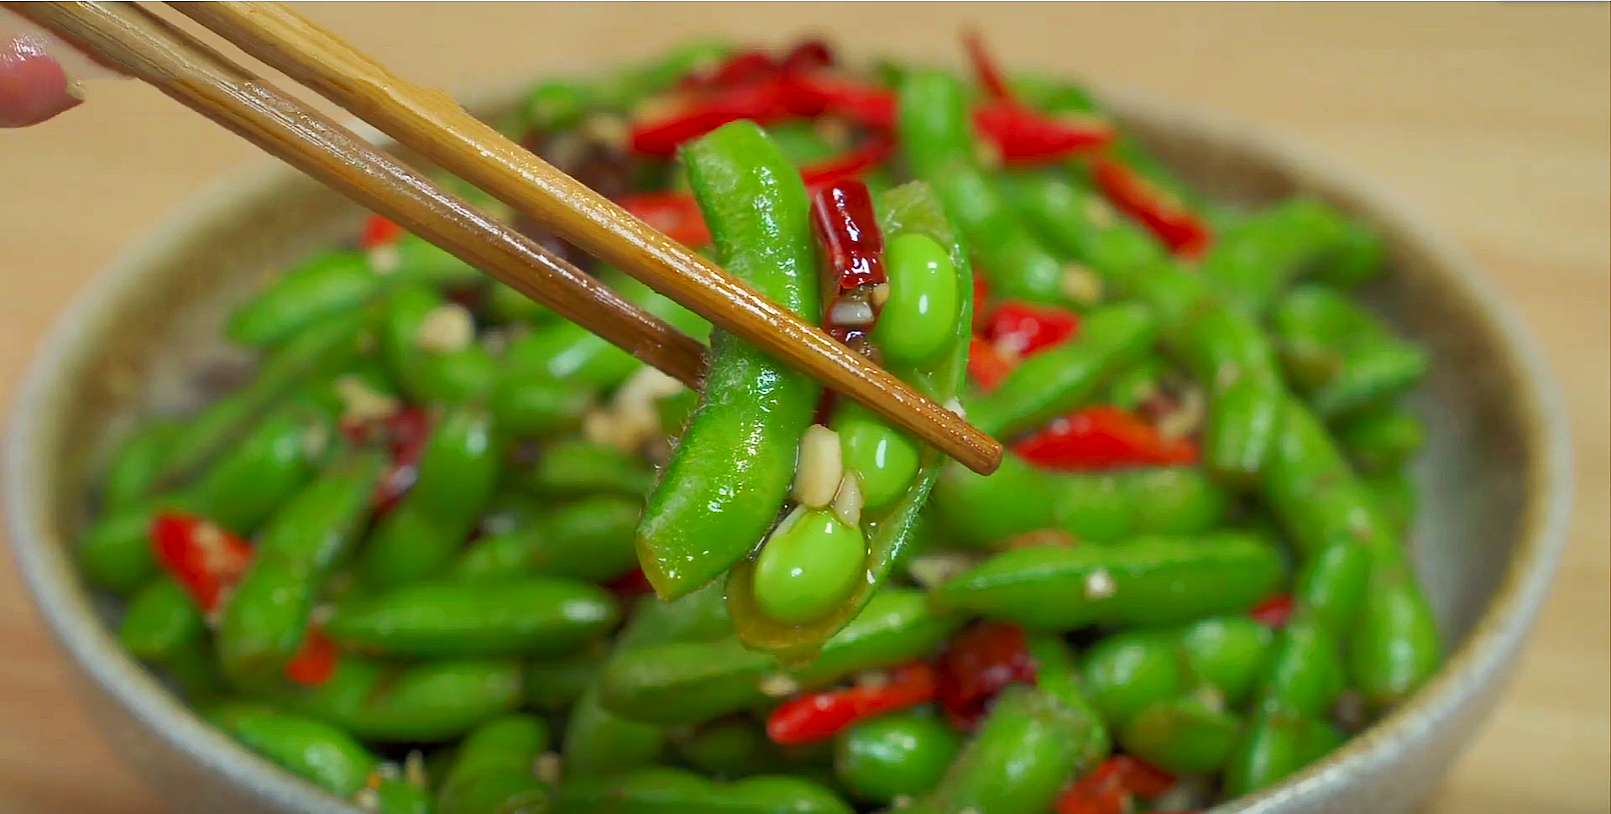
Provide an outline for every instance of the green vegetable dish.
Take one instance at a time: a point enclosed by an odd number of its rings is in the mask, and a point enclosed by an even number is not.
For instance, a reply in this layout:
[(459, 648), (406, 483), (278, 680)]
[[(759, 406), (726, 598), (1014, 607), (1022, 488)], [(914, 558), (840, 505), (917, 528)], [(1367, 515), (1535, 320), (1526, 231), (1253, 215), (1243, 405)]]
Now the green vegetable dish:
[(1439, 631), (1403, 550), (1415, 502), (1407, 471), (1424, 433), (1403, 399), (1428, 370), (1427, 352), (1395, 335), (1350, 295), (1382, 267), (1382, 246), (1369, 227), (1302, 196), (1250, 211), (1217, 206), (1182, 185), (1072, 84), (1004, 77), (972, 37), (968, 75), (891, 65), (853, 72), (815, 40), (778, 53), (699, 44), (603, 80), (544, 83), (500, 127), (544, 157), (1004, 442), (1008, 455), (992, 476), (971, 473), (847, 400), (518, 217), (515, 225), (710, 348), (699, 394), (376, 217), (351, 245), (302, 262), (229, 315), (227, 339), (261, 354), (254, 379), (187, 416), (153, 417), (115, 453), (77, 552), (88, 579), (126, 600), (120, 639), (242, 745), (331, 793), (389, 814), (635, 813), (822, 814), (896, 809), (927, 814), (1084, 814), (1195, 809), (1271, 786), (1324, 756), (1425, 683), (1440, 664)]

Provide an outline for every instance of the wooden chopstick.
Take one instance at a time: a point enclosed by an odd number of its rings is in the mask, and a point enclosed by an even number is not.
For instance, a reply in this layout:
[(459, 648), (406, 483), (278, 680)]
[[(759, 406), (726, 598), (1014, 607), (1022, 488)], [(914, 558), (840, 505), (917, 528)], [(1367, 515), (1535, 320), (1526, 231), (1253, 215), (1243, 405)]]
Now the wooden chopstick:
[(951, 411), (919, 395), (907, 385), (685, 247), (668, 238), (474, 118), (446, 93), (410, 84), (281, 3), (210, 2), (170, 4), (174, 8), (447, 169), (550, 228), (561, 236), (794, 368), (802, 370), (982, 474), (994, 471), (1002, 454), (1001, 445)]
[(8, 2), (3, 5), (146, 82), (373, 211), (383, 215), (691, 387), (699, 387), (704, 365), (704, 346), (629, 302), (601, 283), (509, 227), (481, 213), (362, 138), (227, 59), (193, 37), (132, 3), (62, 3)]

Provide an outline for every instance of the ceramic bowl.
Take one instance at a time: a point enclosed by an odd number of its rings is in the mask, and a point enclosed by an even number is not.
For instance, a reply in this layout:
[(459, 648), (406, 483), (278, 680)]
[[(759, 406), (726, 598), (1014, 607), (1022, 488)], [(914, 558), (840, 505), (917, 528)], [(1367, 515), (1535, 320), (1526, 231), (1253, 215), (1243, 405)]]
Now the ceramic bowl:
[[(1486, 274), (1401, 207), (1340, 169), (1301, 154), (1285, 143), (1169, 106), (1121, 93), (1109, 93), (1116, 112), (1167, 162), (1208, 195), (1249, 205), (1297, 193), (1315, 194), (1373, 223), (1387, 239), (1391, 270), (1366, 295), (1399, 331), (1431, 348), (1435, 363), (1416, 405), (1428, 419), (1429, 443), (1415, 471), (1422, 504), (1409, 545), (1451, 654), (1442, 672), (1414, 698), (1322, 762), (1266, 792), (1215, 808), (1223, 814), (1399, 814), (1426, 800), (1489, 711), (1510, 674), (1542, 601), (1565, 538), (1570, 497), (1567, 422), (1538, 352), (1484, 281)], [(40, 610), (79, 674), (83, 700), (108, 738), (176, 811), (254, 814), (352, 814), (355, 809), (253, 755), (197, 717), (115, 642), (111, 602), (93, 592), (75, 570), (69, 547), (86, 520), (87, 496), (109, 448), (143, 415), (195, 403), (204, 374), (236, 361), (218, 339), (223, 315), (266, 275), (354, 231), (363, 215), (354, 205), (277, 163), (223, 184), (179, 213), (102, 275), (58, 321), (38, 349), (12, 412), (4, 463), (4, 499), (11, 543)]]

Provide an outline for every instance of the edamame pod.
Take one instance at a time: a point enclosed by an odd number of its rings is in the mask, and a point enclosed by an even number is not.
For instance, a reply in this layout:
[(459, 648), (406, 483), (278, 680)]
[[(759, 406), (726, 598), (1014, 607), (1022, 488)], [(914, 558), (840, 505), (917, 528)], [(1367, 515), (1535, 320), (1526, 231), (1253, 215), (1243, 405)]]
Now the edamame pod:
[(1126, 624), (1172, 624), (1213, 614), (1244, 611), (1272, 593), (1281, 579), (1282, 564), (1272, 545), (1257, 536), (1238, 532), (1223, 532), (1195, 538), (1148, 536), (1109, 546), (1043, 546), (1015, 549), (1000, 554), (936, 587), (931, 597), (938, 608), (975, 613), (1034, 627), (1067, 630), (1099, 622)]
[(360, 743), (338, 728), (318, 720), (276, 710), (266, 705), (244, 702), (230, 702), (217, 707), (208, 714), (208, 719), (251, 750), (257, 752), (283, 768), (340, 797), (350, 797), (364, 787), (380, 761)]
[(128, 507), (146, 495), (161, 470), (168, 448), (176, 437), (181, 425), (172, 420), (152, 420), (134, 431), (118, 448), (109, 462), (100, 495), (103, 512), (112, 513)]
[(1090, 721), (1075, 713), (1046, 692), (1023, 685), (1011, 685), (998, 697), (981, 727), (945, 773), (936, 790), (921, 804), (943, 812), (977, 811), (981, 814), (1012, 814), (1047, 811), (1076, 771)]
[(565, 579), (538, 577), (485, 583), (439, 582), (414, 583), (377, 596), (358, 596), (338, 604), (324, 631), (335, 641), (368, 653), (420, 657), (503, 655), (553, 656), (568, 653), (609, 631), (619, 619), (620, 609), (613, 595), (590, 584)]
[(499, 461), (493, 421), (487, 411), (472, 407), (451, 408), (434, 424), (420, 460), (418, 481), (373, 532), (357, 566), (366, 585), (382, 590), (416, 581), (436, 573), (462, 544), (496, 487)]
[[(720, 331), (714, 335), (701, 406), (690, 420), (639, 525), (637, 545), (641, 566), (661, 599), (673, 600), (713, 580), (744, 556), (768, 530), (792, 483), (796, 443), (810, 422), (820, 387), (806, 375), (787, 369), (757, 349)], [(816, 277), (816, 252), (810, 236), (808, 202), (798, 174), (754, 123), (738, 122), (719, 129), (686, 147), (683, 154), (695, 195), (713, 235), (723, 267), (781, 305), (809, 318), (821, 309)]]
[(232, 341), (248, 347), (265, 348), (279, 343), (320, 318), (358, 308), (381, 289), (385, 279), (372, 271), (367, 254), (354, 250), (342, 250), (319, 255), (281, 275), (266, 289), (236, 308), (230, 315), (225, 327), (225, 335)]
[(630, 571), (634, 566), (633, 535), (642, 509), (639, 499), (604, 494), (581, 499), (553, 509), (521, 528), (480, 539), (463, 551), (449, 568), (454, 577), (465, 580), (486, 581), (537, 574), (572, 577), (599, 583)]
[(335, 672), (322, 684), (309, 688), (282, 688), (275, 697), (287, 707), (332, 723), (363, 740), (377, 742), (434, 742), (450, 740), (491, 719), (514, 710), (522, 699), (522, 670), (519, 661), (507, 659), (444, 659), (412, 665), (389, 665), (346, 654), (338, 662)]
[(538, 814), (549, 810), (550, 792), (548, 785), (533, 774), (533, 766), (537, 757), (548, 745), (548, 727), (542, 719), (527, 715), (512, 715), (492, 720), (478, 727), (465, 738), (437, 793), (437, 814)]
[(933, 790), (961, 748), (963, 738), (935, 714), (906, 712), (878, 717), (855, 725), (836, 736), (834, 743), (834, 775), (859, 797), (880, 804), (889, 804), (899, 797), (915, 798)]
[(652, 767), (605, 779), (589, 779), (566, 783), (561, 791), (560, 811), (577, 814), (852, 814), (853, 809), (821, 786), (801, 778), (783, 775), (754, 777), (730, 783), (715, 782), (682, 770)]

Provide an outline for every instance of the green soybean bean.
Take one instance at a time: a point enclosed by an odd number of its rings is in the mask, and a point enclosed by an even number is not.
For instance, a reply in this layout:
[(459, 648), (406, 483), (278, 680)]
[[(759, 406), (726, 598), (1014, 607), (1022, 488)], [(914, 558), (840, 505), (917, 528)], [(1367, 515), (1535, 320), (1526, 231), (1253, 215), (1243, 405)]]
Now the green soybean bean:
[(572, 707), (596, 680), (611, 650), (600, 640), (569, 654), (536, 660), (527, 667), (524, 680), (526, 706), (539, 711), (557, 713)]
[(1118, 738), (1128, 752), (1170, 772), (1204, 774), (1217, 771), (1224, 766), (1241, 733), (1242, 724), (1238, 717), (1219, 708), (1217, 696), (1205, 700), (1195, 694), (1150, 705), (1130, 718), (1119, 732)]
[(181, 425), (172, 420), (153, 420), (136, 429), (118, 448), (110, 460), (100, 493), (102, 511), (109, 513), (127, 508), (149, 493), (150, 488), (161, 470), (168, 448), (177, 436)]
[(784, 520), (763, 545), (755, 567), (753, 588), (758, 607), (770, 617), (785, 624), (803, 624), (815, 621), (834, 609), (853, 590), (864, 572), (867, 544), (859, 529), (841, 522), (831, 510), (801, 510)]
[(1098, 622), (1126, 624), (1173, 624), (1213, 614), (1244, 611), (1272, 593), (1283, 574), (1280, 557), (1266, 539), (1240, 532), (1224, 532), (1196, 537), (1145, 536), (1110, 546), (1044, 546), (1015, 549), (1000, 554), (936, 587), (931, 598), (939, 608), (970, 612), (1040, 628), (1071, 629)]
[(320, 318), (357, 308), (371, 298), (383, 286), (384, 278), (374, 272), (365, 253), (353, 250), (342, 250), (319, 255), (277, 277), (268, 288), (236, 308), (230, 315), (225, 327), (225, 335), (232, 341), (248, 347), (265, 348), (279, 343)]
[(252, 563), (225, 607), (217, 639), (224, 672), (238, 683), (259, 682), (276, 675), (302, 642), (316, 592), (339, 560), (344, 557), (370, 513), (370, 497), (384, 465), (380, 455), (358, 451), (339, 458), (287, 501), (260, 535)]
[(573, 497), (605, 492), (636, 496), (646, 496), (654, 485), (655, 474), (647, 462), (613, 447), (585, 440), (563, 440), (541, 447), (536, 463), (516, 473), (517, 483), (537, 494), (556, 497)]
[(444, 659), (412, 665), (390, 665), (344, 654), (331, 677), (316, 688), (280, 688), (275, 697), (287, 707), (331, 723), (369, 742), (437, 742), (450, 740), (495, 717), (513, 711), (521, 703), (523, 671), (519, 662), (511, 659)]
[(908, 712), (879, 717), (855, 725), (836, 736), (834, 743), (834, 771), (837, 778), (859, 797), (880, 804), (889, 804), (899, 796), (917, 797), (933, 790), (961, 747), (961, 736), (935, 715)]
[(246, 702), (230, 702), (213, 709), (207, 716), (209, 720), (247, 747), (289, 771), (340, 797), (351, 797), (365, 786), (371, 774), (379, 765), (379, 760), (360, 743), (340, 729), (318, 720), (280, 711), (265, 705)]
[(895, 364), (914, 365), (931, 358), (947, 345), (955, 333), (955, 321), (959, 318), (961, 293), (957, 289), (958, 276), (950, 261), (948, 250), (926, 236), (913, 232), (894, 237), (886, 249), (885, 264), (889, 280), (889, 297), (883, 306), (872, 336), (887, 360)]
[(329, 316), (310, 325), (273, 350), (259, 367), (255, 378), (239, 390), (214, 402), (186, 421), (167, 452), (161, 473), (154, 481), (153, 487), (166, 487), (192, 473), (229, 446), (278, 398), (321, 368), (344, 365), (357, 355), (361, 339), (372, 322), (372, 313), (367, 309), (353, 309)]
[(548, 727), (542, 719), (527, 715), (508, 715), (480, 725), (465, 738), (438, 791), (436, 803), (438, 814), (536, 814), (549, 810), (550, 792), (548, 785), (533, 775), (533, 762), (548, 745)]
[(851, 814), (853, 809), (821, 786), (801, 778), (789, 776), (759, 776), (729, 783), (716, 782), (686, 771), (666, 768), (646, 768), (613, 777), (566, 782), (561, 791), (560, 811), (577, 814)]
[(1425, 443), (1425, 428), (1423, 422), (1413, 411), (1400, 407), (1389, 407), (1363, 413), (1337, 426), (1335, 430), (1338, 442), (1360, 470), (1374, 475), (1397, 469), (1418, 453)]
[(419, 479), (394, 509), (376, 528), (357, 565), (364, 583), (374, 589), (386, 589), (422, 579), (439, 571), (465, 539), (496, 487), (499, 461), (492, 418), (486, 410), (461, 406), (448, 411), (434, 424), (419, 462)]
[(1002, 437), (1039, 425), (1086, 403), (1110, 376), (1143, 357), (1151, 348), (1157, 336), (1157, 324), (1146, 307), (1132, 302), (1093, 310), (1084, 318), (1078, 338), (1028, 357), (988, 395), (975, 397), (965, 404), (970, 421), (989, 434)]
[[(675, 599), (710, 581), (744, 557), (770, 526), (792, 483), (798, 439), (810, 423), (820, 387), (806, 375), (787, 369), (757, 349), (722, 332), (714, 334), (702, 404), (691, 419), (640, 522), (637, 544), (641, 566), (662, 599)], [(695, 194), (710, 228), (723, 266), (767, 297), (800, 314), (813, 315), (821, 308), (815, 279), (815, 248), (810, 237), (808, 201), (798, 174), (754, 123), (739, 122), (723, 127), (686, 147), (683, 154)]]
[(1178, 635), (1168, 630), (1131, 630), (1112, 635), (1098, 642), (1085, 654), (1082, 667), (1083, 685), (1090, 701), (1103, 720), (1115, 726), (1121, 725), (1152, 704), (1179, 695), (1187, 685), (1186, 668), (1180, 656)]
[(1244, 616), (1227, 616), (1205, 619), (1188, 625), (1179, 632), (1178, 648), (1192, 679), (1212, 686), (1229, 706), (1239, 707), (1248, 701), (1269, 657), (1274, 635), (1268, 627)]
[(136, 594), (130, 603), (118, 630), (119, 641), (132, 655), (145, 660), (162, 662), (182, 648), (202, 639), (206, 630), (201, 610), (189, 593), (172, 579), (162, 576), (153, 580)]
[(545, 657), (567, 653), (606, 633), (619, 619), (619, 606), (612, 594), (598, 587), (573, 580), (539, 577), (486, 583), (438, 582), (415, 583), (375, 596), (359, 596), (338, 604), (324, 631), (335, 641), (367, 652), (403, 656), (430, 657), (520, 654)]
[(950, 216), (979, 257), (993, 287), (1007, 298), (1068, 305), (1072, 300), (1064, 290), (1064, 267), (1003, 201), (998, 192), (977, 164), (965, 89), (956, 78), (935, 70), (911, 73), (900, 85), (897, 124), (902, 150), (915, 175), (932, 186)]
[(893, 505), (906, 491), (919, 472), (921, 451), (920, 445), (904, 433), (889, 426), (859, 404), (851, 403), (839, 406), (832, 420), (832, 426), (840, 440), (842, 462), (847, 472), (857, 477), (864, 503), (863, 512), (878, 513)]
[(947, 812), (976, 811), (980, 814), (1008, 814), (1047, 811), (1074, 774), (1090, 721), (1071, 711), (1048, 693), (1023, 685), (1011, 685), (1000, 695), (977, 733), (948, 768), (935, 791), (924, 802), (929, 808)]
[(570, 577), (597, 582), (616, 577), (634, 568), (633, 536), (642, 507), (638, 499), (605, 494), (586, 498), (552, 509), (522, 527), (478, 540), (465, 549), (448, 568), (453, 577), (470, 581), (485, 581), (539, 574)]

